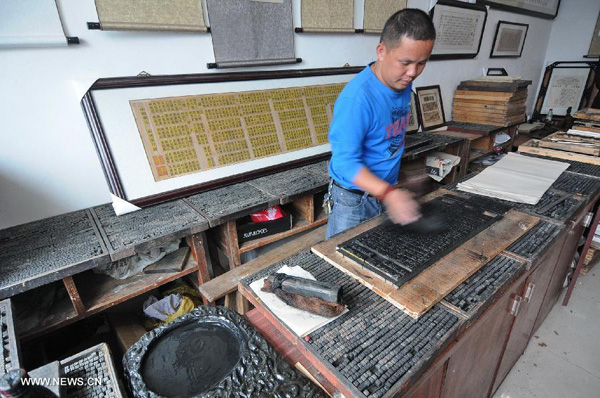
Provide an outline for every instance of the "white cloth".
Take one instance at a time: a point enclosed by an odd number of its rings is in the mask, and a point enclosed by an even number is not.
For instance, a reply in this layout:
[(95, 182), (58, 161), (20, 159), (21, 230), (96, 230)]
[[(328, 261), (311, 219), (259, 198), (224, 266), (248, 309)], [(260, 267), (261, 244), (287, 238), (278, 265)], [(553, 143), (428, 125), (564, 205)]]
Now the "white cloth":
[[(347, 310), (337, 317), (329, 318), (307, 312), (288, 305), (272, 293), (264, 292), (260, 289), (264, 286), (264, 277), (251, 283), (250, 287), (256, 294), (267, 308), (268, 308), (297, 335), (302, 337), (321, 327), (343, 315)], [(311, 274), (300, 267), (290, 267), (285, 265), (276, 272), (313, 280), (316, 280)]]
[(487, 168), (476, 176), (458, 185), (458, 190), (515, 202), (531, 204), (537, 204), (543, 195), (569, 165), (568, 163), (529, 157), (513, 153), (509, 153), (494, 165)]
[(165, 321), (168, 317), (176, 312), (181, 304), (182, 298), (180, 294), (175, 293), (167, 296), (159, 300), (155, 296), (150, 296), (143, 304), (143, 310), (146, 316), (163, 321)]

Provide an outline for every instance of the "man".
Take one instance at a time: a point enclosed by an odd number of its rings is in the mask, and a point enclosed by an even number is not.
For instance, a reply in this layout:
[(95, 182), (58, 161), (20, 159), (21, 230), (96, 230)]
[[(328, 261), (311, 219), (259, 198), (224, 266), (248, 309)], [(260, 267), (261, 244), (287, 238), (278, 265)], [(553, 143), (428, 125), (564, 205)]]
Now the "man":
[(416, 221), (420, 216), (419, 207), (411, 193), (394, 187), (398, 180), (400, 161), (404, 148), (404, 137), (410, 113), (410, 104), (412, 81), (421, 74), (431, 54), (435, 38), (435, 29), (429, 17), (425, 12), (415, 9), (404, 9), (391, 16), (386, 23), (379, 43), (376, 48), (377, 60), (369, 65), (345, 86), (335, 103), (333, 120), (329, 132), (332, 154), (329, 170), (332, 180), (328, 197), (331, 210), (328, 223), (326, 238), (343, 231), (382, 213), (384, 205), (391, 220), (397, 223), (406, 224)]

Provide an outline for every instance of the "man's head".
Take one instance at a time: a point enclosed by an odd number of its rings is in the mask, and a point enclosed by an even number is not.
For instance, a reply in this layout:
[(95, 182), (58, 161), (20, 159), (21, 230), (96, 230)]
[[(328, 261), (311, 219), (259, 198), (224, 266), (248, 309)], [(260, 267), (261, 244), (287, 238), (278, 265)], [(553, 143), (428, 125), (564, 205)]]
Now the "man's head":
[(429, 16), (423, 11), (416, 9), (404, 9), (395, 13), (387, 20), (382, 33), (380, 43), (376, 46), (377, 62), (374, 69), (376, 75), (386, 86), (397, 91), (405, 89), (423, 70), (427, 61), (430, 57), (436, 35), (434, 26)]

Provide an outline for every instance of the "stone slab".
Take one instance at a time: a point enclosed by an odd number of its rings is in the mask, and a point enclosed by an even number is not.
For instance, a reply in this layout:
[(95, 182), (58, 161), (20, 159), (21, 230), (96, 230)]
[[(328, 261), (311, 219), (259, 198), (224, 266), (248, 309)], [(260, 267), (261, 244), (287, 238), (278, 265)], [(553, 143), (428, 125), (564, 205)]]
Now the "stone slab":
[(276, 205), (280, 203), (279, 197), (264, 191), (247, 182), (243, 182), (190, 196), (184, 200), (207, 219), (211, 227), (217, 226), (227, 221), (247, 215), (257, 210)]
[(84, 210), (74, 212), (6, 229), (0, 231), (0, 299), (40, 286), (109, 262), (110, 256), (90, 213)]
[(93, 208), (92, 212), (107, 243), (112, 262), (130, 256), (138, 252), (146, 251), (150, 246), (159, 245), (169, 240), (178, 239), (206, 230), (209, 226), (207, 220), (182, 200), (164, 203), (144, 208), (140, 210), (116, 217), (111, 204), (106, 204)]

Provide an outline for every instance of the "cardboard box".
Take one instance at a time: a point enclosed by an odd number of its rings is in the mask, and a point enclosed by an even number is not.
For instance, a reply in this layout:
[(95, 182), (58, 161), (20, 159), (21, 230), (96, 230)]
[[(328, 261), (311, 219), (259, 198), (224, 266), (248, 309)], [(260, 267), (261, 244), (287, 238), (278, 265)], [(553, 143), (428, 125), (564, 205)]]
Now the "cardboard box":
[(242, 218), (237, 225), (238, 241), (241, 243), (255, 239), (262, 238), (271, 235), (289, 230), (292, 228), (292, 215), (283, 209), (285, 216), (275, 220), (258, 223), (253, 223), (249, 216)]

